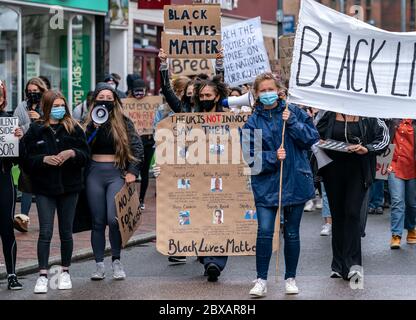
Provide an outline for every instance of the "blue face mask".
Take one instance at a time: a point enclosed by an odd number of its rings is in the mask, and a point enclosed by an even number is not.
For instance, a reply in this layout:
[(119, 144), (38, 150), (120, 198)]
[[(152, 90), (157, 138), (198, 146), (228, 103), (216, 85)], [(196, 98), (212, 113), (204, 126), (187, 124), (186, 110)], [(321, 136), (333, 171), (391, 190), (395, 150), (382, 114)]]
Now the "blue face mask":
[(262, 104), (266, 106), (270, 106), (274, 104), (278, 99), (278, 93), (273, 91), (269, 92), (267, 92), (260, 94), (260, 101)]
[(66, 111), (65, 106), (60, 106), (58, 107), (53, 107), (50, 114), (51, 118), (56, 119), (54, 120), (59, 120), (63, 119), (66, 113)]

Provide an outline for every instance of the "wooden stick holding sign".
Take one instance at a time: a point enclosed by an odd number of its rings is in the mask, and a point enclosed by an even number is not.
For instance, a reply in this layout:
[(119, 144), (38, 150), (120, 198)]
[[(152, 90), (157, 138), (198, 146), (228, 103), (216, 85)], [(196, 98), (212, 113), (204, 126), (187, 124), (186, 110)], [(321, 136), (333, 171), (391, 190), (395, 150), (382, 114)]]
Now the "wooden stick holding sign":
[(117, 216), (119, 228), (122, 240), (122, 247), (125, 248), (128, 242), (131, 237), (135, 232), (142, 222), (142, 217), (141, 212), (139, 206), (139, 196), (137, 190), (137, 183), (131, 183), (129, 184), (125, 184), (118, 194), (116, 194), (115, 199), (117, 212)]

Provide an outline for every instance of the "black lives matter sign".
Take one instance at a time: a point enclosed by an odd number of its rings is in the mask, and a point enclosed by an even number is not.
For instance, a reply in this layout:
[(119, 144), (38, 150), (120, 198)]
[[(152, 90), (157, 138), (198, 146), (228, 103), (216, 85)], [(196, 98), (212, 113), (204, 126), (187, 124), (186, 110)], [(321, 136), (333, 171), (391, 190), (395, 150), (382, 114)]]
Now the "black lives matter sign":
[(179, 6), (164, 6), (164, 25), (165, 31), (162, 35), (162, 47), (170, 58), (216, 58), (216, 55), (219, 51), (221, 44), (221, 9), (219, 5), (183, 5)]
[(18, 138), (14, 136), (15, 129), (18, 128), (18, 117), (0, 117), (0, 157), (19, 157), (19, 142)]

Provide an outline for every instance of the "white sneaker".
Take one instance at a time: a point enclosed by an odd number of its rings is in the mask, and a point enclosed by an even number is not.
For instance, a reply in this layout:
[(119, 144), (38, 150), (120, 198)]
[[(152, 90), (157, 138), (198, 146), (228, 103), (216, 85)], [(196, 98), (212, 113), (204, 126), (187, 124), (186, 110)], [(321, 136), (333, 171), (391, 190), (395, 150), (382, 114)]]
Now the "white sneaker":
[(286, 294), (298, 294), (299, 292), (299, 290), (296, 284), (295, 278), (288, 278), (285, 282)]
[(41, 276), (37, 279), (36, 284), (34, 289), (34, 293), (38, 294), (41, 293), (47, 293), (48, 291), (48, 278), (44, 277), (45, 276)]
[(304, 211), (309, 212), (311, 212), (315, 210), (315, 208), (313, 200), (310, 200), (305, 204)]
[(100, 263), (96, 263), (96, 270), (91, 276), (91, 280), (103, 280), (105, 277), (105, 266), (103, 262), (98, 262)]
[(120, 261), (121, 260), (116, 260), (112, 263), (113, 271), (113, 278), (117, 280), (124, 280), (126, 277), (125, 270), (124, 272), (123, 266)]
[(323, 208), (323, 203), (322, 198), (318, 197), (315, 202), (315, 208), (320, 210), (321, 209)]
[(58, 289), (61, 290), (67, 290), (72, 289), (72, 284), (70, 274), (67, 272), (61, 272), (58, 279)]
[(255, 282), (255, 286), (250, 290), (249, 294), (253, 296), (262, 297), (266, 295), (267, 291), (267, 281), (259, 278), (259, 279), (253, 281), (254, 284)]
[(321, 236), (330, 236), (332, 233), (332, 225), (328, 223), (327, 223), (322, 226), (322, 229), (320, 233)]

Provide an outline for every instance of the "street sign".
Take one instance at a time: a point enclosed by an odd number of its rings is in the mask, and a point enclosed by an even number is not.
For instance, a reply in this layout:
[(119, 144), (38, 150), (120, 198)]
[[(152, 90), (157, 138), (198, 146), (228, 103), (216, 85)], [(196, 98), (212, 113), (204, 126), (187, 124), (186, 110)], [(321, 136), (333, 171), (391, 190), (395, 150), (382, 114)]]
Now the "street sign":
[(293, 15), (285, 15), (283, 19), (283, 34), (295, 33), (295, 16)]

